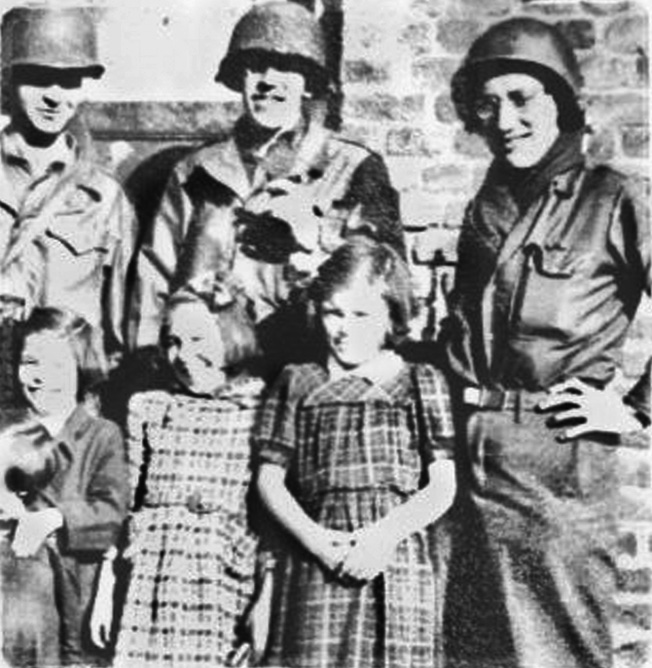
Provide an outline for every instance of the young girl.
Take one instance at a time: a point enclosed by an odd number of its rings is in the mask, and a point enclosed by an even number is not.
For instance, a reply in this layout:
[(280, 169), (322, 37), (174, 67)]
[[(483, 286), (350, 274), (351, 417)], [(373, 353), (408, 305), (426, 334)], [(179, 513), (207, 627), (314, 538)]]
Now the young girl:
[(361, 240), (342, 245), (321, 267), (310, 291), (325, 344), (323, 360), (285, 368), (267, 402), (255, 440), (259, 465), (257, 484), (263, 503), (291, 537), (287, 549), (279, 557), (275, 573), (278, 584), (273, 604), (266, 665), (314, 667), (434, 666), (436, 614), (434, 573), (425, 529), (448, 509), (456, 487), (450, 449), (453, 433), (447, 388), (441, 373), (429, 366), (406, 364), (394, 350), (407, 333), (411, 309), (408, 268), (390, 248)]
[(39, 474), (14, 468), (12, 476), (5, 470), (5, 484), (12, 482), (25, 501), (27, 513), (15, 513), (17, 520), (10, 548), (3, 551), (3, 613), (4, 656), (11, 665), (32, 666), (90, 663), (98, 658), (87, 641), (87, 622), (95, 579), (104, 551), (115, 542), (125, 517), (128, 497), (126, 458), (120, 431), (115, 424), (89, 414), (81, 403), (87, 391), (98, 379), (100, 366), (93, 347), (91, 327), (79, 316), (53, 308), (37, 308), (24, 325), (22, 347), (19, 360), (19, 382), (34, 425), (18, 430), (14, 436), (30, 440), (36, 450), (48, 439), (54, 442)]
[(248, 364), (258, 353), (252, 326), (237, 302), (217, 307), (184, 290), (171, 297), (161, 337), (171, 371), (171, 391), (150, 391), (135, 395), (130, 402), (128, 448), (133, 471), (141, 473), (133, 520), (133, 541), (128, 551), (133, 565), (116, 651), (115, 666), (224, 666), (237, 644), (236, 628), (252, 596), (256, 546), (257, 542), (248, 525), (247, 494), (250, 478), (250, 433), (258, 411), (262, 382), (248, 372)]

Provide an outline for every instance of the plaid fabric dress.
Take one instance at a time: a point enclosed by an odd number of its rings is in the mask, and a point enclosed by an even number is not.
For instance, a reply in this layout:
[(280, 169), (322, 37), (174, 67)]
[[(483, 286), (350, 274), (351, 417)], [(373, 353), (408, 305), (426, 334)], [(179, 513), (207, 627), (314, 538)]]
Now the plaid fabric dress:
[(127, 552), (133, 564), (116, 650), (115, 666), (134, 668), (144, 665), (176, 667), (223, 666), (236, 640), (235, 628), (253, 592), (253, 580), (257, 542), (248, 526), (246, 497), (250, 480), (250, 435), (258, 409), (261, 384), (251, 380), (247, 385), (236, 383), (213, 400), (173, 395), (163, 392), (149, 392), (136, 395), (131, 399), (129, 414), (129, 448), (133, 483), (140, 489), (140, 506), (133, 514), (132, 540)]
[[(288, 485), (307, 514), (322, 526), (341, 531), (353, 531), (378, 520), (417, 492), (424, 469), (438, 457), (452, 457), (452, 424), (449, 397), (443, 377), (432, 366), (403, 364), (398, 374), (378, 385), (356, 374), (330, 381), (327, 372), (315, 363), (287, 367), (266, 403), (255, 439), (257, 460), (288, 467)], [(426, 529), (401, 542), (385, 572), (366, 584), (347, 586), (334, 579), (313, 558), (294, 543), (281, 552), (277, 567), (269, 650), (264, 665), (309, 668), (432, 667), (435, 663), (436, 609), (435, 576)]]

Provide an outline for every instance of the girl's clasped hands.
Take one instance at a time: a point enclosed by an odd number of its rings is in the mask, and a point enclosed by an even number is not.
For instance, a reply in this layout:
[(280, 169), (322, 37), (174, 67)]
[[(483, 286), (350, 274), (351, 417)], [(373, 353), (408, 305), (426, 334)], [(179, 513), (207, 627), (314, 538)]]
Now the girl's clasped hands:
[(326, 569), (330, 572), (343, 584), (363, 583), (372, 579), (382, 573), (393, 556), (397, 543), (385, 530), (382, 531), (372, 525), (350, 532), (340, 531), (319, 527), (311, 550)]

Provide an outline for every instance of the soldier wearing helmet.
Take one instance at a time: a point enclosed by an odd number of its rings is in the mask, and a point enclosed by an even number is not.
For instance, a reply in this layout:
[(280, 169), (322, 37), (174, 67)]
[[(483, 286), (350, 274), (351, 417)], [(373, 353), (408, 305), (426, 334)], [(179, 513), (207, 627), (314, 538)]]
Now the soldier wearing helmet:
[(363, 233), (405, 252), (399, 219), (397, 194), (390, 184), (382, 158), (356, 143), (347, 142), (323, 126), (323, 100), (328, 88), (324, 36), (313, 14), (297, 3), (276, 1), (254, 6), (236, 25), (215, 79), (242, 95), (243, 113), (228, 139), (205, 146), (178, 164), (174, 170), (153, 225), (139, 257), (138, 308), (134, 308), (137, 346), (156, 343), (165, 298), (170, 290), (185, 283), (225, 274), (235, 278), (251, 301), (261, 330), (270, 331), (269, 320), (286, 302), (296, 276), (308, 276), (315, 266), (349, 235)]
[(610, 599), (615, 587), (613, 513), (618, 486), (612, 445), (638, 437), (649, 423), (649, 378), (645, 378), (623, 398), (611, 386), (618, 368), (622, 342), (644, 291), (650, 292), (650, 222), (628, 179), (608, 166), (588, 166), (583, 152), (584, 116), (580, 100), (581, 72), (571, 46), (556, 28), (535, 18), (513, 18), (494, 25), (475, 41), (452, 82), (454, 104), (466, 128), (482, 136), (494, 157), (482, 185), (467, 207), (459, 241), (457, 274), (442, 342), (459, 388), (464, 485), (459, 496), (460, 521), (455, 530), (445, 625), (448, 667), (609, 668), (613, 663), (608, 626)]
[(86, 8), (16, 7), (4, 15), (2, 25), (3, 71), (8, 83), (10, 122), (0, 135), (0, 293), (24, 300), (28, 311), (34, 304), (68, 308), (78, 312), (95, 328), (98, 344), (109, 356), (122, 350), (125, 276), (133, 245), (134, 221), (131, 208), (118, 182), (92, 159), (89, 137), (76, 113), (83, 94), (83, 84), (89, 78), (99, 78), (105, 71), (97, 56), (96, 32), (92, 16)]

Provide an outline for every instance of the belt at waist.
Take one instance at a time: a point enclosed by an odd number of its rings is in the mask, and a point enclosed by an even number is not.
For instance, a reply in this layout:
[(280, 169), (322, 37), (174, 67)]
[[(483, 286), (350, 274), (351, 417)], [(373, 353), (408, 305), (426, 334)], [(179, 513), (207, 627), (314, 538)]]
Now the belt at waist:
[(167, 501), (153, 501), (150, 499), (146, 499), (143, 504), (144, 508), (154, 509), (163, 508), (184, 508), (192, 513), (200, 515), (212, 513), (236, 514), (233, 510), (212, 500), (208, 501), (203, 499), (199, 491), (195, 493), (188, 495), (185, 501), (178, 499)]
[(463, 390), (463, 403), (467, 406), (475, 407), (480, 410), (492, 410), (496, 411), (509, 410), (527, 410), (531, 411), (535, 410), (542, 400), (547, 396), (547, 392), (541, 391), (532, 392), (524, 390), (503, 390), (486, 388), (468, 387)]

